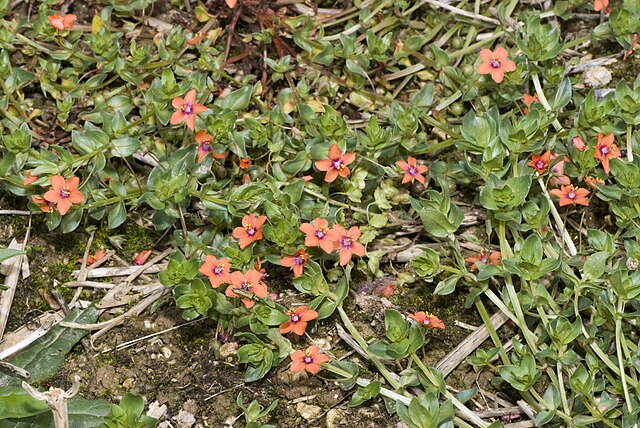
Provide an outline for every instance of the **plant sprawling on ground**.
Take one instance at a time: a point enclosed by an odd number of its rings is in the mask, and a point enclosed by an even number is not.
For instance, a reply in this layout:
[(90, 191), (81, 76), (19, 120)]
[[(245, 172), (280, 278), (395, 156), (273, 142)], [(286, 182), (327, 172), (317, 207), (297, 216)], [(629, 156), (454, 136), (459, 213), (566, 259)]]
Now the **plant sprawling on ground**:
[[(446, 328), (436, 308), (387, 309), (384, 314), (385, 338), (368, 345), (343, 308), (355, 272), (377, 278), (394, 271), (398, 281), (384, 295), (415, 282), (427, 292), (445, 295), (464, 290), (468, 310), (480, 312), (491, 341), (468, 358), (469, 364), (493, 374), (496, 389), (516, 391), (534, 409), (536, 426), (637, 426), (639, 404), (640, 349), (638, 339), (640, 232), (640, 83), (637, 42), (640, 31), (640, 3), (636, 0), (558, 1), (542, 13), (529, 2), (462, 2), (454, 6), (437, 1), (356, 1), (346, 10), (310, 8), (302, 2), (244, 1), (208, 2), (110, 1), (73, 14), (49, 0), (24, 13), (10, 11), (8, 0), (0, 1), (1, 188), (19, 197), (48, 227), (66, 233), (95, 224), (117, 229), (136, 210), (157, 230), (170, 232), (175, 249), (159, 281), (170, 289), (185, 321), (207, 316), (217, 322), (220, 341), (233, 336), (242, 342), (236, 358), (245, 367), (245, 382), (259, 381), (277, 365), (313, 375), (323, 369), (335, 376), (346, 390), (359, 385), (349, 404), (355, 406), (381, 394), (390, 413), (397, 413), (410, 427), (490, 426), (465, 404), (478, 392), (476, 388), (452, 395), (441, 372), (424, 365), (431, 329)], [(326, 353), (314, 343), (312, 326), (338, 317), (381, 377), (373, 381), (359, 377), (359, 365)], [(615, 54), (629, 72), (606, 89), (584, 87), (578, 75), (589, 51)], [(519, 330), (508, 348), (503, 347), (485, 304), (502, 311)], [(398, 250), (393, 238), (403, 234), (413, 237), (414, 259), (405, 266), (392, 263)], [(289, 277), (297, 298), (283, 300), (269, 285), (274, 271)], [(241, 396), (237, 398), (249, 426), (258, 426), (277, 402), (264, 411), (256, 401), (245, 407)], [(141, 414), (139, 398), (127, 395), (103, 423), (112, 426), (127, 413), (122, 407), (129, 402), (136, 420)], [(174, 25), (150, 16), (153, 7), (168, 8), (175, 2)], [(387, 363), (396, 360), (405, 369), (396, 375)], [(135, 258), (142, 265), (150, 253)]]

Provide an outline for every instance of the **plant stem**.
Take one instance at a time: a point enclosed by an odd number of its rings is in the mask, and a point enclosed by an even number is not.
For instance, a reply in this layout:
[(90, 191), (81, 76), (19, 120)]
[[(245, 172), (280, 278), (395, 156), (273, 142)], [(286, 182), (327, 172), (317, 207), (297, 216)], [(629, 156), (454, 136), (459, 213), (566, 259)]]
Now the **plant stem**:
[(480, 298), (476, 297), (474, 301), (475, 305), (492, 340), (495, 346), (499, 348), (499, 353), (502, 361), (505, 365), (510, 363), (508, 356), (502, 345), (502, 344), (496, 330), (491, 322), (489, 315), (485, 307)]
[(622, 328), (622, 315), (624, 312), (624, 300), (618, 296), (616, 320), (615, 320), (616, 350), (618, 361), (618, 366), (621, 374), (620, 378), (622, 383), (622, 387), (625, 399), (625, 404), (629, 413), (632, 414), (631, 402), (627, 385), (625, 371), (623, 362), (624, 358), (621, 348), (621, 339), (623, 335)]
[(356, 207), (328, 198), (321, 194), (307, 188), (304, 188), (304, 192), (328, 203), (328, 204), (344, 208), (347, 208), (351, 210), (368, 216), (368, 212), (366, 210)]
[(632, 145), (633, 127), (630, 123), (627, 126), (627, 157), (629, 162), (633, 162), (633, 152)]
[[(540, 81), (537, 73), (533, 73), (531, 77), (533, 81), (535, 89), (540, 101), (544, 108), (548, 111), (553, 111), (547, 100), (542, 89)], [(556, 131), (561, 131), (562, 127), (560, 123), (556, 117), (552, 123)]]

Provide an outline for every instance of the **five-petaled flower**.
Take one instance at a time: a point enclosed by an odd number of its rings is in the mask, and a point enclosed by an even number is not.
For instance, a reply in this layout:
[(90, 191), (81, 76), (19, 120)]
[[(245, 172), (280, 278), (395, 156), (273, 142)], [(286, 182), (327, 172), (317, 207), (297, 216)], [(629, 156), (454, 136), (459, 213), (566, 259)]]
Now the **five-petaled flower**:
[(596, 177), (592, 177), (588, 176), (585, 179), (586, 184), (590, 187), (594, 189), (597, 189), (597, 185), (605, 185), (605, 183), (604, 179)]
[(605, 173), (609, 174), (610, 168), (609, 163), (610, 159), (617, 158), (621, 156), (620, 150), (617, 146), (614, 141), (614, 136), (612, 132), (604, 137), (602, 133), (598, 133), (598, 142), (594, 153), (594, 157), (600, 160), (602, 164)]
[(228, 283), (230, 275), (229, 273), (230, 263), (228, 259), (222, 257), (219, 261), (216, 257), (208, 254), (205, 258), (205, 263), (199, 268), (199, 272), (208, 277), (212, 287), (217, 288), (224, 283)]
[(553, 189), (549, 193), (559, 198), (559, 205), (562, 206), (577, 204), (586, 206), (589, 204), (589, 200), (586, 196), (589, 194), (589, 190), (582, 188), (577, 188), (573, 185), (563, 186), (559, 189)]
[(188, 128), (193, 131), (195, 128), (196, 115), (205, 111), (208, 109), (206, 106), (196, 103), (196, 90), (192, 88), (186, 95), (184, 99), (180, 97), (175, 97), (172, 102), (173, 107), (177, 109), (172, 115), (169, 122), (173, 125), (179, 124), (184, 121)]
[(548, 150), (541, 155), (532, 154), (532, 160), (528, 163), (528, 167), (529, 166), (536, 169), (539, 174), (543, 174), (546, 171), (550, 164), (551, 158), (551, 152), (552, 151)]
[(402, 184), (413, 182), (414, 179), (423, 184), (425, 183), (425, 177), (422, 175), (428, 171), (428, 167), (424, 165), (418, 165), (415, 157), (409, 156), (406, 162), (401, 160), (397, 161), (395, 164), (403, 170), (405, 174), (402, 181)]
[(214, 158), (219, 159), (223, 159), (226, 157), (226, 153), (218, 153), (213, 150), (211, 146), (213, 142), (213, 137), (204, 130), (200, 130), (195, 134), (195, 139), (198, 144), (198, 148), (197, 152), (198, 156), (198, 163), (200, 163), (210, 152)]
[(230, 284), (225, 291), (225, 295), (229, 297), (239, 297), (236, 291), (242, 294), (242, 301), (246, 308), (252, 308), (255, 304), (255, 297), (263, 299), (268, 297), (268, 290), (266, 284), (261, 280), (262, 275), (258, 270), (251, 269), (244, 274), (238, 271), (232, 272), (229, 276), (229, 282)]
[(305, 267), (309, 259), (309, 255), (304, 249), (300, 249), (295, 252), (293, 256), (288, 256), (281, 258), (279, 262), (281, 266), (292, 267), (294, 273), (294, 277), (298, 277), (302, 275), (304, 267)]
[(308, 322), (318, 317), (317, 311), (309, 310), (307, 306), (300, 306), (294, 309), (293, 308), (285, 313), (290, 317), (290, 320), (280, 325), (279, 330), (281, 334), (292, 332), (299, 336), (303, 335), (306, 329)]
[(480, 58), (484, 62), (478, 66), (478, 74), (491, 74), (492, 79), (497, 83), (501, 83), (504, 77), (504, 73), (515, 71), (516, 68), (515, 63), (511, 60), (507, 59), (508, 53), (506, 49), (502, 47), (498, 47), (493, 52), (487, 48), (480, 51)]
[(351, 227), (348, 232), (344, 227), (337, 224), (334, 224), (333, 229), (337, 235), (337, 239), (334, 244), (335, 248), (339, 250), (340, 265), (343, 266), (350, 262), (352, 255), (360, 256), (361, 257), (365, 255), (365, 247), (357, 241), (361, 234), (360, 229), (356, 226)]
[(52, 27), (58, 30), (70, 29), (73, 25), (76, 19), (77, 18), (75, 14), (60, 15), (59, 13), (55, 13), (47, 17)]
[(586, 145), (583, 139), (579, 136), (574, 136), (572, 139), (572, 144), (578, 151), (582, 152), (586, 149)]
[(46, 201), (42, 196), (36, 195), (32, 195), (31, 197), (34, 203), (37, 204), (42, 212), (51, 213), (54, 211), (56, 204), (55, 202)]
[(349, 167), (347, 166), (355, 161), (356, 156), (355, 152), (343, 153), (337, 144), (333, 144), (330, 148), (328, 153), (329, 159), (318, 160), (315, 163), (316, 168), (321, 171), (326, 171), (325, 182), (333, 182), (338, 176), (347, 177), (350, 173)]
[(259, 240), (263, 237), (261, 229), (267, 219), (266, 215), (257, 217), (253, 214), (246, 214), (243, 218), (241, 227), (236, 227), (233, 231), (233, 237), (239, 240), (239, 245), (241, 249), (243, 249), (252, 243)]
[(464, 261), (468, 263), (472, 263), (471, 267), (472, 271), (476, 269), (476, 263), (480, 262), (484, 264), (500, 265), (501, 261), (501, 252), (492, 252), (489, 254), (484, 251), (480, 251), (474, 256), (467, 257)]
[(540, 100), (537, 93), (532, 96), (528, 94), (524, 93), (522, 97), (522, 100), (525, 105), (524, 114), (527, 115), (529, 111), (529, 108), (532, 103), (538, 103), (541, 101)]
[(321, 218), (317, 218), (311, 223), (305, 223), (301, 224), (299, 229), (306, 234), (304, 245), (308, 247), (312, 247), (319, 246), (328, 254), (332, 253), (335, 248), (334, 242), (338, 239), (337, 233), (333, 230), (329, 229), (327, 220)]
[(316, 374), (321, 368), (320, 364), (330, 361), (327, 355), (321, 353), (319, 348), (313, 344), (304, 351), (298, 350), (294, 351), (290, 356), (291, 360), (292, 360), (291, 371), (295, 373), (305, 370), (312, 374)]
[(437, 328), (444, 329), (445, 327), (444, 323), (437, 317), (431, 313), (427, 312), (420, 311), (409, 315), (407, 317), (415, 321), (420, 325), (432, 328)]
[[(551, 182), (556, 186), (567, 186), (571, 184), (570, 177), (566, 176), (564, 170), (564, 166), (565, 162), (569, 162), (571, 159), (565, 156), (562, 160), (554, 164), (552, 168), (553, 177), (551, 178)], [(558, 157), (558, 154), (553, 154), (551, 157), (552, 160)]]
[(66, 180), (60, 175), (56, 175), (51, 178), (52, 188), (43, 195), (43, 198), (48, 201), (56, 204), (55, 208), (61, 215), (65, 215), (69, 210), (72, 204), (77, 204), (83, 202), (85, 198), (84, 194), (77, 189), (81, 180), (77, 177), (72, 177)]

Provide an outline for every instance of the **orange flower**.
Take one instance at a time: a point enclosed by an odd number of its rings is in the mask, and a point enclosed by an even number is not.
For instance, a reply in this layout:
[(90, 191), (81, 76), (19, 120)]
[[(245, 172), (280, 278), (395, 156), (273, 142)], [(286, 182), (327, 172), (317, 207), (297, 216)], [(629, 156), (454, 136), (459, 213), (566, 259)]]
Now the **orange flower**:
[(60, 174), (52, 177), (51, 181), (52, 185), (51, 189), (43, 195), (44, 199), (48, 201), (56, 204), (56, 209), (61, 215), (65, 215), (69, 210), (72, 204), (77, 204), (82, 202), (85, 200), (85, 196), (77, 189), (81, 180), (77, 177), (72, 177), (66, 180)]
[[(94, 255), (88, 255), (87, 259), (86, 266), (89, 266), (104, 258), (106, 254), (106, 251), (102, 250), (98, 250)], [(83, 262), (83, 258), (78, 258), (76, 262), (81, 263)]]
[(292, 361), (291, 370), (293, 373), (300, 372), (304, 370), (312, 374), (316, 374), (321, 368), (320, 364), (327, 362), (329, 358), (327, 355), (320, 353), (320, 349), (313, 344), (304, 351), (298, 350), (294, 351), (290, 356)]
[(247, 158), (240, 158), (240, 160), (239, 167), (242, 169), (248, 169), (251, 165), (251, 159)]
[(47, 17), (52, 27), (58, 30), (70, 29), (73, 25), (76, 19), (77, 18), (75, 14), (69, 14), (61, 16), (60, 14), (56, 13)]
[(228, 259), (224, 258), (219, 260), (215, 257), (208, 254), (205, 258), (205, 263), (199, 268), (199, 272), (208, 277), (213, 288), (218, 288), (223, 283), (229, 283), (229, 273), (230, 263)]
[(360, 229), (356, 226), (351, 227), (347, 233), (345, 228), (339, 225), (335, 224), (333, 228), (337, 235), (337, 239), (335, 242), (335, 249), (339, 249), (340, 265), (343, 266), (349, 262), (354, 254), (361, 257), (365, 255), (365, 247), (357, 241), (361, 234)]
[[(551, 178), (551, 182), (556, 186), (567, 186), (571, 184), (569, 177), (565, 175), (564, 170), (564, 163), (570, 161), (570, 158), (565, 156), (562, 161), (555, 163), (552, 169), (552, 173), (555, 175)], [(553, 154), (551, 157), (552, 160), (560, 156), (557, 154)]]
[(235, 8), (236, 4), (237, 4), (237, 0), (225, 0), (225, 2), (229, 8)]
[(196, 103), (196, 90), (192, 89), (187, 94), (184, 99), (179, 97), (175, 97), (172, 102), (173, 107), (177, 109), (172, 115), (169, 122), (173, 125), (179, 124), (184, 121), (189, 129), (194, 130), (195, 126), (196, 115), (205, 111), (208, 109), (206, 106)]
[(292, 267), (294, 273), (294, 277), (298, 277), (302, 275), (303, 270), (307, 263), (309, 258), (309, 254), (303, 249), (300, 249), (295, 252), (293, 256), (289, 256), (281, 258), (279, 262), (281, 266)]
[(329, 159), (325, 159), (317, 161), (315, 163), (316, 168), (321, 171), (326, 171), (325, 182), (332, 182), (339, 176), (346, 177), (350, 174), (350, 170), (347, 166), (355, 161), (356, 155), (354, 152), (344, 153), (344, 155), (337, 144), (333, 144), (328, 151)]
[(480, 57), (483, 62), (478, 68), (478, 74), (491, 74), (492, 79), (497, 83), (501, 83), (504, 77), (504, 73), (515, 71), (516, 67), (513, 61), (507, 59), (508, 53), (506, 49), (502, 47), (498, 47), (493, 52), (487, 48), (480, 51)]
[(23, 186), (27, 186), (31, 184), (38, 179), (38, 176), (35, 176), (31, 175), (32, 171), (28, 171), (26, 177), (23, 182)]
[(525, 116), (529, 112), (529, 108), (528, 108), (531, 104), (532, 103), (538, 103), (541, 101), (540, 100), (537, 93), (532, 96), (528, 94), (523, 94), (522, 99), (522, 100), (526, 107), (525, 107), (524, 112)]
[(414, 180), (415, 179), (422, 184), (426, 183), (425, 182), (425, 178), (422, 174), (426, 173), (428, 171), (428, 167), (424, 165), (417, 165), (417, 161), (416, 158), (409, 156), (407, 162), (400, 160), (394, 163), (403, 170), (405, 174), (401, 183), (404, 184)]
[(236, 227), (233, 231), (233, 237), (239, 240), (240, 249), (243, 249), (252, 243), (259, 240), (263, 237), (261, 229), (267, 218), (266, 216), (259, 216), (256, 218), (254, 214), (247, 214), (243, 218), (241, 227)]
[(200, 130), (195, 134), (195, 139), (198, 144), (198, 148), (197, 152), (198, 156), (198, 164), (202, 161), (207, 154), (212, 153), (212, 156), (217, 159), (223, 159), (227, 156), (225, 152), (221, 153), (214, 152), (211, 146), (213, 141), (213, 137), (204, 130)]
[(192, 38), (186, 41), (186, 44), (192, 46), (196, 45), (202, 40), (203, 36), (203, 34), (197, 33), (195, 33)]
[(606, 9), (609, 3), (609, 0), (594, 0), (594, 11), (598, 12), (599, 11)]
[(586, 145), (583, 140), (580, 136), (576, 136), (572, 138), (572, 143), (575, 148), (579, 151), (582, 152), (586, 149)]
[(549, 167), (551, 158), (551, 154), (550, 150), (545, 151), (542, 155), (532, 154), (532, 160), (528, 163), (528, 167), (529, 166), (536, 169), (539, 174), (543, 174), (547, 169)]
[(142, 250), (135, 256), (132, 262), (133, 267), (134, 266), (139, 266), (144, 265), (149, 257), (152, 253), (152, 250)]
[(304, 223), (300, 225), (300, 231), (306, 234), (304, 245), (310, 247), (320, 246), (329, 255), (335, 248), (334, 242), (338, 240), (338, 237), (336, 232), (328, 228), (328, 223), (326, 219), (317, 218), (311, 223)]
[(577, 188), (572, 185), (564, 186), (564, 185), (559, 189), (553, 189), (549, 193), (559, 198), (559, 205), (562, 206), (576, 204), (587, 206), (589, 204), (589, 200), (586, 196), (590, 193), (587, 189), (581, 188)]
[(474, 256), (469, 257), (465, 259), (465, 262), (472, 263), (471, 267), (472, 271), (476, 269), (476, 263), (480, 262), (484, 264), (501, 265), (501, 252), (493, 252), (489, 254), (483, 251), (480, 251)]
[(36, 195), (32, 195), (31, 197), (34, 203), (36, 203), (39, 207), (42, 212), (46, 212), (51, 213), (55, 210), (56, 203), (47, 201), (41, 196)]
[(585, 179), (587, 185), (593, 189), (597, 189), (597, 185), (605, 185), (605, 181), (603, 179), (596, 177), (590, 177), (588, 175)]
[(614, 137), (613, 133), (608, 134), (608, 135), (604, 137), (602, 133), (598, 133), (598, 141), (597, 146), (594, 153), (594, 157), (600, 160), (603, 166), (604, 172), (608, 174), (610, 170), (609, 161), (610, 159), (617, 158), (621, 156), (621, 152), (617, 146), (614, 142)]
[(317, 311), (309, 310), (307, 306), (300, 306), (295, 309), (291, 309), (286, 313), (290, 318), (290, 320), (280, 325), (280, 333), (284, 334), (292, 332), (299, 336), (303, 335), (306, 329), (308, 321), (312, 320), (318, 317)]
[(444, 329), (445, 327), (444, 323), (437, 317), (430, 313), (421, 311), (408, 315), (408, 318), (414, 320), (419, 324), (427, 327)]
[(244, 297), (242, 301), (246, 308), (250, 308), (254, 306), (256, 297), (264, 299), (268, 296), (268, 290), (266, 285), (261, 280), (262, 275), (259, 271), (251, 269), (244, 274), (238, 271), (234, 272), (229, 275), (229, 281), (231, 285), (225, 290), (225, 295), (229, 297), (239, 297), (239, 292)]

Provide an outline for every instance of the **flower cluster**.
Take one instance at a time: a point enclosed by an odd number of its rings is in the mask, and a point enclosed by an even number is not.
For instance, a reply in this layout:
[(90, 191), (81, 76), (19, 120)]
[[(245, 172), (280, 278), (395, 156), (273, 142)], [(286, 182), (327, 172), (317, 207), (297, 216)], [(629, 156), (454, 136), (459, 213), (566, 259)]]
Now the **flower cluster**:
[[(34, 203), (38, 205), (41, 211), (50, 213), (56, 210), (61, 215), (65, 215), (69, 210), (73, 204), (79, 204), (85, 200), (84, 194), (78, 189), (80, 182), (79, 177), (73, 177), (66, 179), (60, 175), (56, 175), (51, 178), (51, 188), (43, 195), (32, 195), (31, 197)], [(38, 177), (33, 175), (29, 172), (27, 177), (24, 181), (25, 186), (29, 185), (35, 181)]]
[[(559, 198), (558, 202), (560, 206), (573, 205), (579, 205), (588, 206), (590, 200), (588, 196), (590, 192), (588, 189), (578, 187), (571, 184), (571, 180), (564, 173), (564, 163), (570, 161), (569, 157), (565, 156), (562, 160), (554, 164), (552, 171), (553, 175), (551, 179), (551, 183), (559, 188), (551, 190), (549, 193)], [(610, 160), (621, 156), (620, 150), (615, 143), (613, 134), (604, 135), (598, 132), (598, 138), (593, 157), (600, 161), (603, 170), (605, 174), (609, 174), (610, 170)], [(542, 175), (546, 172), (553, 160), (559, 156), (558, 154), (553, 154), (548, 150), (540, 155), (536, 154), (532, 154), (531, 159), (527, 166), (534, 168), (538, 174)], [(587, 149), (587, 145), (581, 136), (574, 136), (571, 140), (571, 145), (579, 152), (583, 152)], [(604, 185), (605, 183), (603, 179), (597, 177), (588, 176), (584, 179), (588, 186), (595, 189), (597, 185)]]

